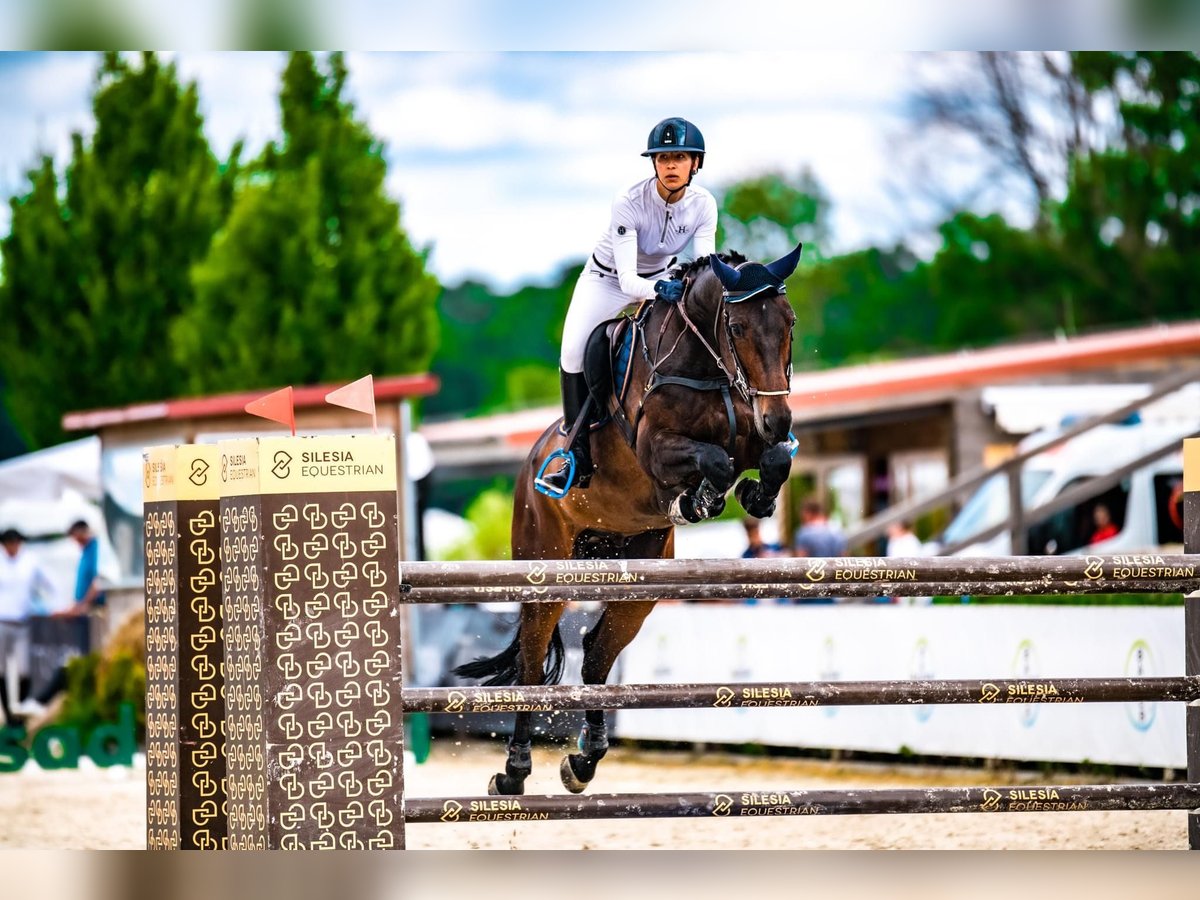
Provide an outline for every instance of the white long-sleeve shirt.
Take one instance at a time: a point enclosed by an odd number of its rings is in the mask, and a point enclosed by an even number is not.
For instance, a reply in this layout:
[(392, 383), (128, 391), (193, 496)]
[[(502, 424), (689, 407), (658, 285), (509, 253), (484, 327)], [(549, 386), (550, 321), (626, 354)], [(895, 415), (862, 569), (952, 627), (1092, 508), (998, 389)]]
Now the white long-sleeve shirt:
[(659, 273), (692, 241), (696, 258), (716, 252), (717, 204), (712, 194), (702, 187), (689, 186), (679, 200), (669, 204), (660, 197), (656, 188), (656, 178), (651, 177), (618, 194), (614, 200), (609, 228), (597, 242), (594, 252), (596, 262), (616, 272), (622, 292), (637, 301), (654, 297), (654, 278), (643, 278), (642, 274)]
[(35, 599), (39, 594), (46, 597), (53, 594), (53, 584), (29, 551), (20, 550), (14, 558), (0, 548), (0, 622), (23, 622), (36, 610)]

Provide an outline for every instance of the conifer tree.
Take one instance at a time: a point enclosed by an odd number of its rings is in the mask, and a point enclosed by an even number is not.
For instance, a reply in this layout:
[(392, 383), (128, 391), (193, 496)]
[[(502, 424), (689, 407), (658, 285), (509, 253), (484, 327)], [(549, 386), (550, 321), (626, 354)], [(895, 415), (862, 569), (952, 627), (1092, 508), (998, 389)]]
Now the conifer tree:
[(222, 171), (205, 138), (195, 85), (181, 86), (173, 65), (163, 65), (153, 52), (141, 55), (140, 65), (112, 52), (105, 54), (97, 71), (93, 97), (95, 129), (90, 140), (77, 133), (63, 179), (47, 157), (29, 175), (29, 191), (12, 199), (11, 233), (0, 242), (3, 272), (0, 288), (0, 369), (5, 387), (5, 403), (30, 448), (53, 443), (62, 438), (60, 423), (63, 412), (172, 397), (181, 391), (184, 380), (172, 357), (167, 337), (171, 320), (193, 300), (189, 271), (204, 255), (229, 206), (232, 167)]
[(324, 73), (311, 53), (292, 53), (285, 71), (280, 95), (282, 138), (267, 147), (240, 188), (227, 226), (216, 239), (208, 256), (193, 272), (198, 301), (173, 328), (177, 358), (189, 375), (189, 389), (199, 392), (336, 381), (373, 373), (377, 375), (425, 371), (434, 352), (437, 333), (436, 300), (441, 287), (425, 268), (425, 256), (413, 248), (400, 222), (400, 206), (385, 193), (386, 165), (381, 147), (344, 96), (347, 72), (342, 55), (330, 54)]

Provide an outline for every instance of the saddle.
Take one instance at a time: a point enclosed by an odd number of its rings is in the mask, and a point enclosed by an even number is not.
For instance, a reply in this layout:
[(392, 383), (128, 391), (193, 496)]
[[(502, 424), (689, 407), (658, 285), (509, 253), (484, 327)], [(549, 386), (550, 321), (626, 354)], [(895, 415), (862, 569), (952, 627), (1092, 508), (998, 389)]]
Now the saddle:
[(597, 413), (591, 425), (592, 430), (602, 427), (612, 420), (616, 420), (628, 442), (632, 443), (632, 429), (624, 413), (623, 405), (631, 380), (632, 370), (631, 359), (636, 331), (635, 325), (648, 307), (649, 303), (642, 303), (633, 317), (622, 316), (602, 322), (592, 332), (585, 347), (584, 362), (584, 376)]

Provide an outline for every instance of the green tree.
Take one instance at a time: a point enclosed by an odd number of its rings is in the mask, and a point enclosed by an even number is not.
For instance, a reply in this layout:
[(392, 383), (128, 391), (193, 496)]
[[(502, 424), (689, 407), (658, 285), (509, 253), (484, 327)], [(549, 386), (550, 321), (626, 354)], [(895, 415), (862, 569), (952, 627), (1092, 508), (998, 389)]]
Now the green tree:
[(240, 148), (235, 148), (228, 167), (218, 166), (203, 133), (195, 84), (180, 85), (173, 65), (162, 65), (153, 52), (141, 55), (140, 65), (108, 52), (98, 68), (93, 98), (95, 130), (90, 142), (76, 133), (64, 180), (60, 180), (50, 157), (29, 173), (29, 191), (11, 200), (11, 231), (0, 243), (4, 280), (0, 288), (0, 368), (6, 388), (5, 403), (32, 448), (61, 440), (60, 420), (64, 411), (122, 404), (176, 395), (183, 384), (166, 339), (169, 322), (193, 301), (189, 269), (207, 253), (212, 237), (226, 215)]
[(761, 261), (775, 259), (785, 254), (801, 241), (806, 244), (805, 259), (810, 260), (827, 238), (828, 196), (811, 171), (805, 169), (793, 178), (779, 172), (771, 172), (732, 184), (718, 191), (719, 218), (716, 244), (719, 250), (737, 250), (751, 259)]
[(355, 116), (354, 106), (343, 96), (348, 73), (341, 54), (330, 54), (325, 72), (311, 53), (297, 52), (289, 58), (281, 88), (282, 140), (267, 147), (245, 177), (226, 227), (218, 235), (207, 258), (193, 270), (197, 301), (172, 327), (178, 363), (188, 371), (188, 389), (201, 392), (350, 379), (366, 373), (391, 374), (425, 371), (436, 347), (438, 283), (426, 270), (426, 255), (414, 249), (401, 225), (400, 206), (385, 193), (386, 165), (381, 144)]
[(1200, 57), (1196, 53), (1155, 51), (1132, 53), (1081, 53), (1074, 56), (1076, 70), (1089, 90), (1114, 102), (1120, 116), (1120, 137), (1110, 145), (1084, 154), (1074, 161), (1066, 197), (1058, 209), (1056, 224), (1078, 285), (1080, 315), (1085, 322), (1123, 323), (1196, 315), (1196, 282), (1200, 272), (1200, 115)]
[(442, 391), (427, 400), (424, 407), (427, 414), (473, 414), (559, 402), (558, 360), (563, 324), (570, 297), (583, 265), (578, 264), (565, 268), (549, 286), (528, 285), (510, 294), (495, 295), (486, 285), (469, 281), (445, 291), (439, 303), (439, 314), (446, 340), (442, 342), (431, 368), (441, 381)]

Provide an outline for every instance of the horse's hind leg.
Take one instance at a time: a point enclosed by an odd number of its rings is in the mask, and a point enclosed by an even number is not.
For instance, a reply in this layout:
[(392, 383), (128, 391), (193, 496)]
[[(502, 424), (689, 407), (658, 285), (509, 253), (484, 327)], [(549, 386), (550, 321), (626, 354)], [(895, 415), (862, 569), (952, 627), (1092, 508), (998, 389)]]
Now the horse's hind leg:
[[(520, 659), (517, 683), (521, 685), (537, 685), (548, 681), (544, 663), (565, 604), (561, 603), (530, 603), (522, 606), (518, 639)], [(516, 712), (513, 734), (508, 742), (505, 771), (495, 774), (489, 783), (488, 792), (493, 795), (520, 795), (524, 793), (524, 785), (532, 770), (531, 712), (526, 711)], [(556, 676), (548, 680), (557, 680)]]
[[(584, 684), (604, 684), (619, 654), (637, 634), (644, 620), (654, 606), (656, 601), (610, 602), (594, 629), (585, 636), (582, 680)], [(588, 710), (578, 743), (579, 753), (565, 756), (560, 765), (560, 776), (565, 787), (573, 793), (581, 793), (594, 777), (597, 765), (607, 752), (609, 746), (605, 710)]]

